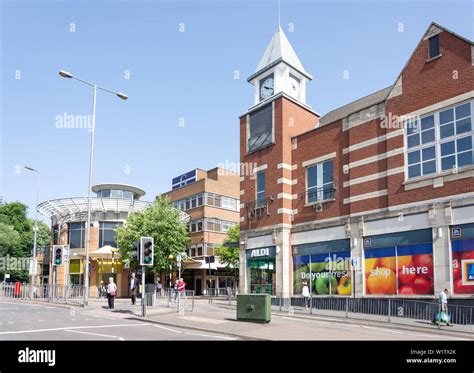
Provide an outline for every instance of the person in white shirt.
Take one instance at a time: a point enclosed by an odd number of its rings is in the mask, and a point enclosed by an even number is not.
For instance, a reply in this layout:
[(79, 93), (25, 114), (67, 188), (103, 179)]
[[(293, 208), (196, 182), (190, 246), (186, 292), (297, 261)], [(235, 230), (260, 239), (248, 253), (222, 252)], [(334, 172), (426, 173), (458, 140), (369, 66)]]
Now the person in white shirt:
[(132, 305), (135, 305), (136, 301), (137, 292), (139, 287), (139, 282), (137, 278), (136, 279), (135, 274), (136, 273), (132, 272), (129, 284), (129, 291), (130, 289), (131, 299)]
[(114, 301), (117, 291), (117, 287), (112, 276), (109, 279), (109, 283), (107, 287), (107, 293), (109, 309), (114, 309)]
[(441, 311), (439, 317), (439, 323), (443, 322), (443, 316), (446, 323), (447, 326), (451, 326), (451, 325), (449, 321), (448, 310), (447, 303), (447, 299), (449, 292), (448, 288), (443, 290), (445, 291), (441, 291), (439, 295), (439, 299), (440, 307)]
[(303, 282), (302, 293), (303, 300), (304, 302), (305, 310), (308, 310), (308, 303), (310, 295), (309, 287), (308, 286), (306, 282)]

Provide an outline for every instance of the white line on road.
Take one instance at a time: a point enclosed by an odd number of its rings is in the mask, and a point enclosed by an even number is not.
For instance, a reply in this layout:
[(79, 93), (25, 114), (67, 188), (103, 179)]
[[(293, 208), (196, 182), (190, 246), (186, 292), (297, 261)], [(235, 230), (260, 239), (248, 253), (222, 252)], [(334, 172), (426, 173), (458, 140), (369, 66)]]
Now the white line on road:
[(187, 332), (184, 334), (188, 335), (192, 335), (205, 337), (210, 338), (216, 338), (230, 340), (236, 340), (236, 338), (227, 337), (221, 336), (210, 335), (198, 333), (196, 333)]
[(180, 334), (184, 333), (183, 332), (172, 329), (165, 327), (157, 325), (153, 325), (154, 327), (162, 329), (173, 332)]
[(87, 332), (75, 330), (66, 329), (65, 331), (68, 332), (84, 334), (97, 336), (104, 337), (112, 338), (117, 339), (121, 341), (124, 341), (125, 339), (121, 337), (109, 335), (96, 333)]
[(38, 329), (18, 331), (14, 331), (0, 332), (0, 335), (16, 334), (31, 333), (43, 332), (52, 331), (68, 330), (87, 329), (109, 328), (114, 327), (128, 327), (143, 326), (148, 324), (116, 324), (114, 325), (85, 326), (69, 327), (64, 327), (44, 329)]

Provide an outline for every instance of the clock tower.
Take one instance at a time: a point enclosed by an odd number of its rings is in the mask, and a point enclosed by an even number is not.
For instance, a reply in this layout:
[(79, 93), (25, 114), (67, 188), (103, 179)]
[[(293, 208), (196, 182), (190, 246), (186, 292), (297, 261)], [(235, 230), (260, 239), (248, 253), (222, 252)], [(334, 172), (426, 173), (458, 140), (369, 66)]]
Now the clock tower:
[(280, 26), (273, 37), (266, 49), (254, 73), (247, 80), (255, 86), (255, 105), (270, 99), (275, 95), (282, 93), (286, 94), (304, 104), (306, 104), (306, 83), (312, 79), (311, 75), (307, 73), (288, 40)]
[[(301, 199), (293, 186), (299, 182), (296, 172), (300, 172), (301, 166), (293, 163), (293, 153), (298, 149), (295, 137), (316, 127), (320, 116), (306, 104), (306, 85), (313, 77), (306, 71), (280, 26), (273, 36), (254, 72), (247, 80), (254, 86), (254, 103), (240, 118), (240, 163), (241, 167), (240, 184), (240, 217), (241, 239), (240, 262), (240, 291), (244, 293), (264, 291), (276, 295), (288, 297), (291, 289), (290, 268), (292, 268), (292, 259), (290, 234), (293, 220)], [(262, 256), (255, 257), (255, 253), (266, 253)], [(266, 272), (258, 270), (265, 265)]]

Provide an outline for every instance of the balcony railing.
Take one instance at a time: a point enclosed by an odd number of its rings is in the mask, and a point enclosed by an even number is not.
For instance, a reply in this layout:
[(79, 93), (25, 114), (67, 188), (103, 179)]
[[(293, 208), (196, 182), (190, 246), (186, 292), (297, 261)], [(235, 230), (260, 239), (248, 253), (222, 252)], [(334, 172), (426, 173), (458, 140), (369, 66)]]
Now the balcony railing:
[(270, 131), (266, 131), (254, 136), (249, 138), (248, 141), (248, 151), (249, 153), (271, 144), (272, 140), (272, 132)]
[(272, 196), (267, 197), (263, 198), (257, 200), (245, 203), (245, 207), (247, 211), (248, 220), (250, 221), (255, 218), (259, 219), (265, 216), (270, 215), (269, 210), (269, 204), (274, 200)]
[(335, 193), (336, 189), (334, 184), (329, 184), (319, 188), (315, 188), (308, 190), (301, 195), (305, 199), (305, 203), (315, 203), (323, 201), (330, 200), (335, 198)]

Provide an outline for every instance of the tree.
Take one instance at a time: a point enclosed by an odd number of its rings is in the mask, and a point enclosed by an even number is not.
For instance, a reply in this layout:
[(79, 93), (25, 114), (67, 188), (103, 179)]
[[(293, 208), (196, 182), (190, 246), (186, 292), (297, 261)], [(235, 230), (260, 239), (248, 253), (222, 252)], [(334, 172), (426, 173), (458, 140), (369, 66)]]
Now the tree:
[(118, 248), (122, 256), (122, 259), (131, 260), (132, 267), (136, 267), (138, 263), (132, 260), (131, 250), (134, 242), (138, 240), (143, 236), (154, 237), (154, 264), (153, 269), (156, 273), (160, 273), (168, 268), (168, 257), (170, 254), (174, 256), (184, 251), (189, 240), (189, 231), (186, 223), (182, 220), (180, 211), (174, 208), (168, 198), (159, 196), (154, 203), (141, 212), (132, 213), (128, 218), (125, 225), (116, 229)]
[(239, 257), (240, 249), (239, 245), (240, 239), (240, 225), (237, 224), (229, 229), (225, 241), (226, 242), (238, 243), (236, 247), (227, 247), (223, 245), (217, 246), (214, 251), (219, 258), (221, 263), (223, 263), (234, 275), (238, 275), (240, 258)]
[[(34, 220), (27, 217), (28, 207), (24, 204), (17, 201), (0, 206), (0, 256), (4, 258), (8, 255), (11, 257), (20, 259), (27, 257), (31, 257), (34, 243)], [(45, 247), (50, 241), (50, 229), (44, 222), (38, 220), (37, 248)], [(28, 270), (7, 270), (11, 275), (12, 280), (26, 281), (29, 277)]]

